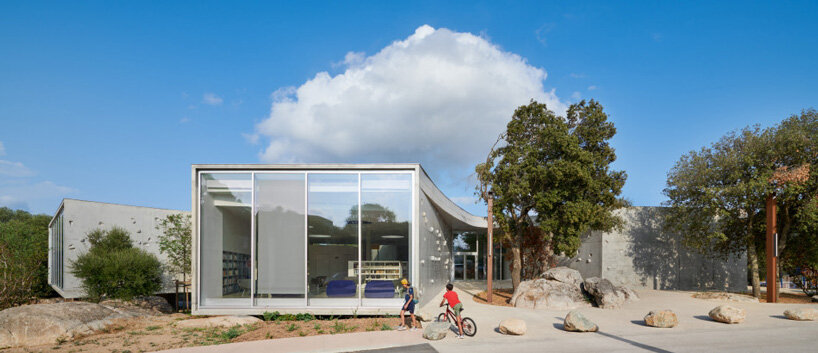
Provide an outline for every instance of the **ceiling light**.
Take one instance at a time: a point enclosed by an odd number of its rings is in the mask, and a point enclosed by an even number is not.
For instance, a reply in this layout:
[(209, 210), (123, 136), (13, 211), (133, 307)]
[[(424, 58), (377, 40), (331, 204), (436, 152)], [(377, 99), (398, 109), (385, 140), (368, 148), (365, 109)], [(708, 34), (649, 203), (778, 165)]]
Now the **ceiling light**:
[(321, 234), (310, 234), (309, 237), (312, 238), (329, 238), (333, 237), (331, 235)]

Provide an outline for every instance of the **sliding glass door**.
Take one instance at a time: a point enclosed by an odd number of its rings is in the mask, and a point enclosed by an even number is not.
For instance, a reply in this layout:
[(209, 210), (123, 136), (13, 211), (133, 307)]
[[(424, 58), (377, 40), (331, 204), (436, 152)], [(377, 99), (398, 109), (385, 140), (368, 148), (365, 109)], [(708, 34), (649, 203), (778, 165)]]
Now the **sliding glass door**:
[(305, 214), (306, 202), (305, 185), (306, 174), (302, 173), (255, 173), (254, 182), (256, 262), (255, 306), (289, 307), (302, 307), (305, 303), (306, 282), (304, 269), (306, 244), (304, 235), (306, 219)]

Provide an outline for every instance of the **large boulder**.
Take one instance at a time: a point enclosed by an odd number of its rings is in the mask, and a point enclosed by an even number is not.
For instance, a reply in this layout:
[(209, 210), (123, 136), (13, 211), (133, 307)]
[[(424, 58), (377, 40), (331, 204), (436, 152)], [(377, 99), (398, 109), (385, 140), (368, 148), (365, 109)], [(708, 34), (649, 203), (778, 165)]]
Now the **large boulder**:
[(564, 328), (566, 331), (579, 332), (594, 332), (598, 331), (598, 326), (587, 318), (582, 314), (574, 309), (568, 313), (564, 320)]
[(800, 309), (788, 310), (784, 311), (784, 316), (791, 320), (806, 321), (814, 321), (818, 320), (818, 309), (808, 308), (798, 308)]
[(521, 282), (511, 299), (510, 304), (516, 307), (536, 309), (553, 309), (558, 310), (573, 309), (583, 307), (590, 307), (591, 305), (586, 299), (580, 288), (572, 284), (565, 283), (552, 280), (540, 279), (535, 280)]
[(669, 310), (662, 310), (660, 311), (650, 311), (644, 318), (646, 325), (654, 327), (663, 328), (670, 328), (674, 327), (678, 324), (678, 320), (677, 316), (673, 311)]
[(248, 325), (257, 323), (262, 321), (261, 319), (251, 316), (217, 316), (213, 317), (184, 320), (176, 322), (176, 327), (181, 328), (200, 328), (223, 327), (232, 327), (238, 325)]
[(450, 324), (447, 322), (432, 322), (426, 326), (423, 331), (423, 337), (429, 340), (439, 340), (445, 338), (447, 333), (450, 328)]
[(48, 344), (53, 344), (58, 340), (71, 339), (79, 335), (89, 334), (110, 324), (115, 319), (124, 317), (122, 314), (98, 304), (83, 302), (65, 302), (61, 303), (27, 305), (7, 309), (0, 312), (0, 347), (30, 346)]
[(158, 296), (143, 296), (134, 298), (133, 300), (127, 301), (117, 299), (103, 300), (99, 304), (125, 315), (132, 316), (152, 316), (172, 313), (173, 309), (166, 299)]
[(608, 309), (620, 308), (623, 304), (634, 301), (639, 299), (635, 292), (624, 286), (615, 286), (607, 279), (596, 277), (587, 278), (583, 283), (583, 289), (589, 293), (598, 307)]
[(524, 335), (527, 331), (526, 322), (520, 319), (513, 318), (509, 318), (501, 321), (498, 328), (501, 333), (509, 335)]
[(542, 277), (547, 280), (552, 280), (568, 284), (571, 284), (579, 287), (583, 281), (582, 275), (577, 270), (562, 266), (549, 269), (542, 274)]
[(721, 305), (709, 311), (709, 317), (716, 321), (731, 324), (735, 324), (740, 323), (744, 321), (746, 317), (746, 311), (743, 309), (734, 307), (727, 305)]

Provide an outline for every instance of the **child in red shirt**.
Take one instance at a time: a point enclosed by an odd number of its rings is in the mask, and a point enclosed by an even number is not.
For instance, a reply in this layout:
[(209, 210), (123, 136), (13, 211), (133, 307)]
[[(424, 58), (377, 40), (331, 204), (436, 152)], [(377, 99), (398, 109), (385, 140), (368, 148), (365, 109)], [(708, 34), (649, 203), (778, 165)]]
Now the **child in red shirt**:
[(464, 339), (461, 317), (460, 313), (463, 308), (463, 306), (458, 297), (457, 293), (453, 291), (453, 285), (450, 283), (446, 285), (447, 292), (443, 296), (444, 299), (442, 300), (440, 305), (441, 307), (448, 301), (449, 306), (451, 306), (453, 312), (456, 317), (457, 321), (457, 325), (459, 330), (459, 334), (458, 339)]

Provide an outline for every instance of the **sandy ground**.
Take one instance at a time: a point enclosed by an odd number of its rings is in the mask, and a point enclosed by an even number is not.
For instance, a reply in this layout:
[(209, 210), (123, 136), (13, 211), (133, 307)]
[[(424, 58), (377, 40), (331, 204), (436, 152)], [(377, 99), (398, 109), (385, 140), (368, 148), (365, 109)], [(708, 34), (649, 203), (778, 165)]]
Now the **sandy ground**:
[(176, 322), (195, 317), (182, 314), (167, 315), (117, 320), (106, 328), (90, 335), (48, 345), (0, 349), (2, 353), (35, 352), (75, 353), (82, 352), (128, 353), (159, 351), (183, 347), (216, 345), (228, 343), (322, 335), (330, 335), (359, 332), (392, 331), (398, 324), (400, 319), (391, 317), (346, 318), (305, 321), (274, 321), (229, 328), (185, 329), (175, 327)]

